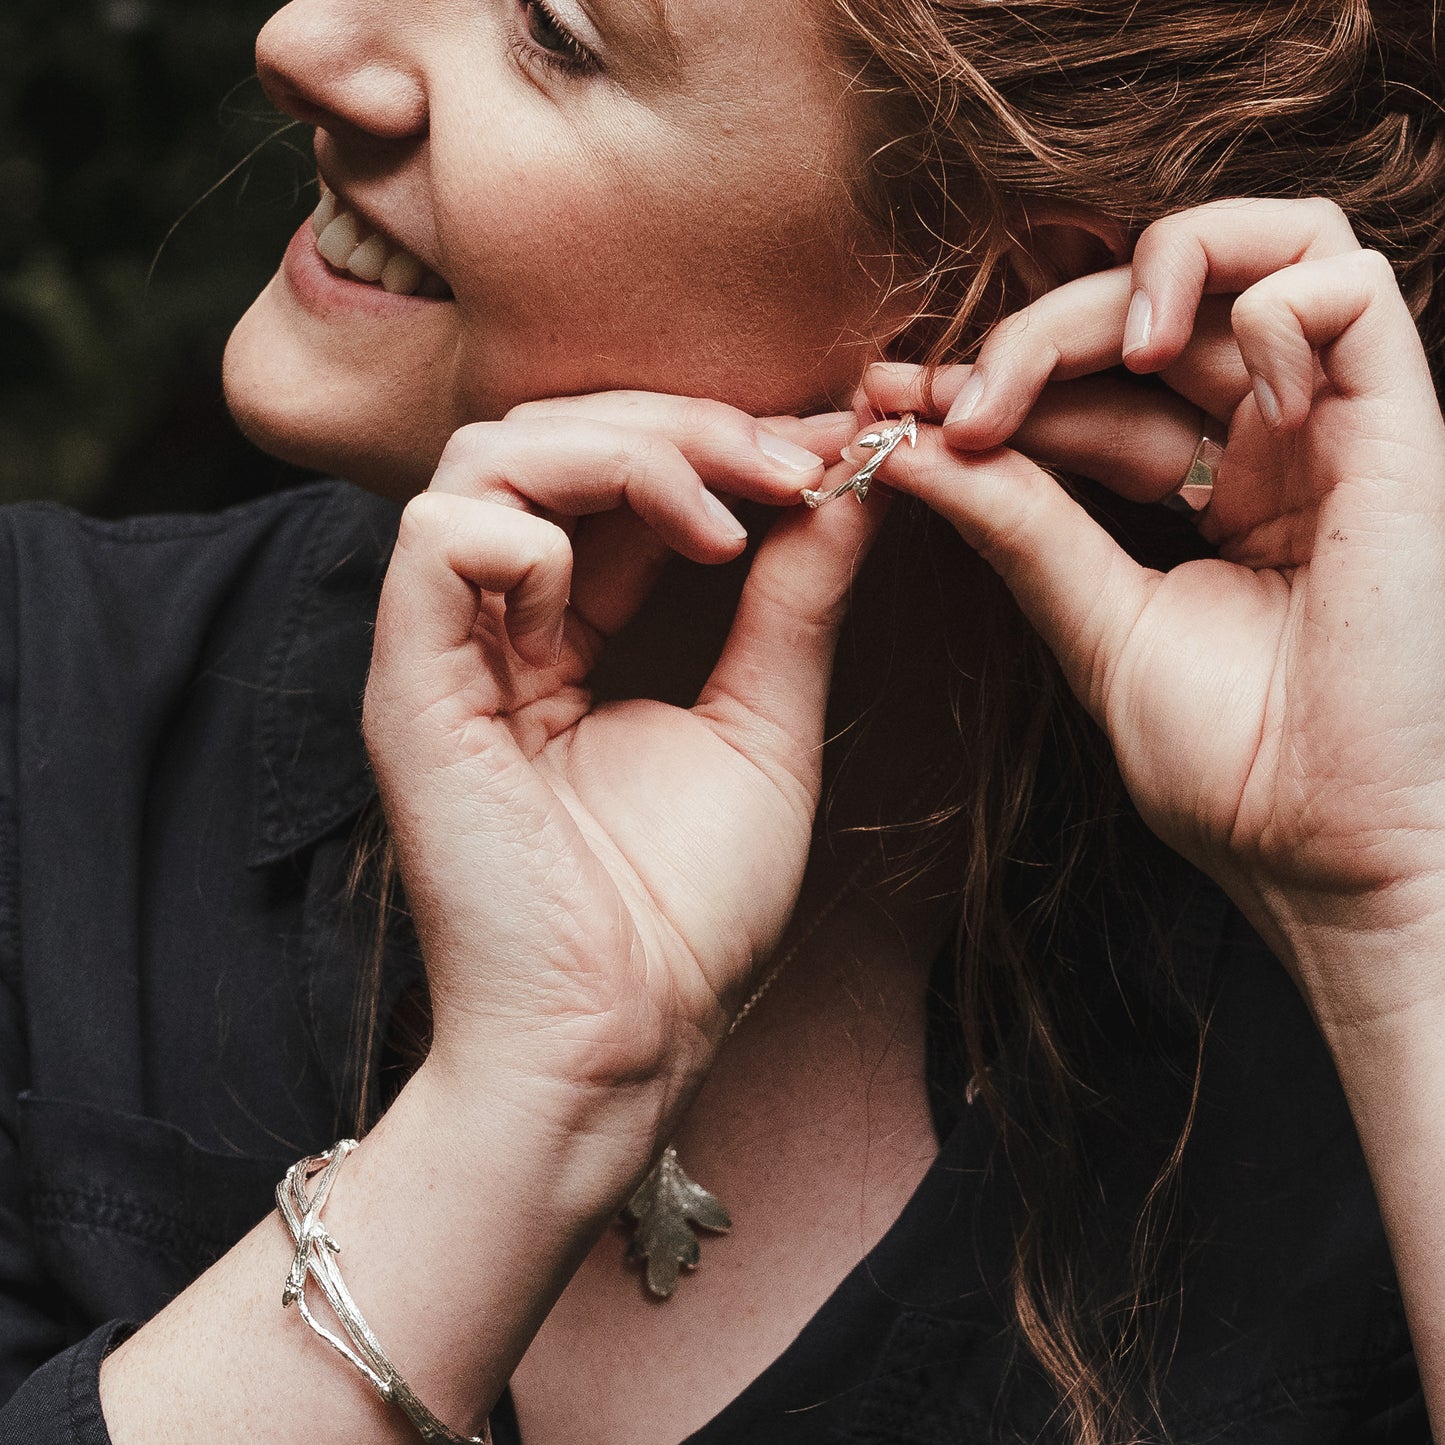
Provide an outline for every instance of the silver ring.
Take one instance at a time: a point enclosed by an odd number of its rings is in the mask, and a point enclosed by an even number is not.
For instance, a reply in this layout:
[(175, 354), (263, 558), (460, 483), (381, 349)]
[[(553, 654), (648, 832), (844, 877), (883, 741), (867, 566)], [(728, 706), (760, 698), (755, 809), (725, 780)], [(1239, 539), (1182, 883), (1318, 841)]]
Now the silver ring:
[(1200, 436), (1189, 465), (1178, 487), (1161, 503), (1172, 510), (1192, 515), (1203, 510), (1210, 503), (1216, 480), (1218, 468), (1224, 453), (1224, 448), (1206, 433)]

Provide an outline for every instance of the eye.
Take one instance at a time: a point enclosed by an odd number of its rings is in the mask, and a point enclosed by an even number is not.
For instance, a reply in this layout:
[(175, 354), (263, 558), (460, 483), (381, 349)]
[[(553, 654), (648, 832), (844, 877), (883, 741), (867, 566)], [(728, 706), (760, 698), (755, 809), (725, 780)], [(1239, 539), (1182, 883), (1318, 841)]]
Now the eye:
[(575, 73), (589, 72), (600, 68), (597, 58), (558, 18), (541, 0), (520, 0), (533, 56), (541, 63)]

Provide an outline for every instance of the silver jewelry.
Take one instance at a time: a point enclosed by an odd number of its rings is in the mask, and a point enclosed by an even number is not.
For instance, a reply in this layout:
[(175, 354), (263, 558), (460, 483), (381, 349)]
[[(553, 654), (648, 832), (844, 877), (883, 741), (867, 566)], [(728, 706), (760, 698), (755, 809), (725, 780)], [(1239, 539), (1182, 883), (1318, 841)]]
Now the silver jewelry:
[(810, 507), (814, 509), (850, 491), (855, 493), (860, 504), (865, 500), (871, 481), (888, 457), (906, 438), (911, 446), (916, 446), (917, 422), (914, 413), (904, 413), (896, 424), (865, 434), (852, 445), (870, 451), (874, 454), (865, 460), (856, 473), (840, 485), (827, 492), (804, 489), (801, 493), (802, 500)]
[[(281, 1295), (283, 1309), (295, 1302), (309, 1327), (364, 1375), (382, 1400), (400, 1407), (425, 1441), (457, 1445), (492, 1445), (489, 1428), (480, 1436), (463, 1436), (450, 1430), (420, 1402), (386, 1356), (346, 1288), (334, 1259), (341, 1247), (321, 1223), (321, 1214), (342, 1161), (358, 1145), (355, 1139), (342, 1139), (323, 1154), (305, 1157), (292, 1165), (276, 1190), (277, 1206), (297, 1247)], [(304, 1292), (308, 1276), (315, 1279), (348, 1336), (349, 1344), (320, 1323), (309, 1310)], [(315, 1179), (315, 1188), (308, 1196), (307, 1187)]]
[(1164, 505), (1172, 510), (1193, 514), (1203, 510), (1210, 502), (1214, 488), (1218, 469), (1225, 449), (1207, 434), (1201, 434), (1188, 468), (1177, 489), (1162, 501)]
[(675, 1147), (669, 1144), (624, 1208), (624, 1213), (636, 1226), (624, 1257), (630, 1262), (644, 1262), (647, 1287), (656, 1298), (665, 1299), (674, 1293), (681, 1269), (695, 1269), (701, 1257), (696, 1227), (724, 1234), (731, 1230), (733, 1220), (718, 1199), (688, 1176), (679, 1164)]
[[(633, 1224), (633, 1234), (626, 1251), (626, 1261), (644, 1263), (647, 1288), (655, 1298), (668, 1299), (675, 1290), (681, 1271), (696, 1269), (700, 1256), (697, 1228), (721, 1234), (731, 1231), (731, 1216), (718, 1198), (691, 1179), (681, 1167), (675, 1146), (669, 1144), (623, 1209), (620, 1219)], [(836, 893), (815, 913), (804, 930), (777, 961), (734, 1016), (726, 1035), (729, 1039), (849, 892), (856, 888), (864, 874), (877, 864), (867, 853), (851, 870)], [(916, 792), (907, 801), (911, 808), (935, 785), (943, 765), (930, 768)], [(901, 430), (891, 445), (896, 446), (904, 434)], [(913, 422), (909, 415), (898, 426)]]
[[(656, 1299), (670, 1298), (682, 1271), (696, 1269), (700, 1256), (696, 1227), (716, 1233), (730, 1232), (732, 1218), (717, 1197), (692, 1180), (681, 1167), (675, 1147), (669, 1144), (624, 1208), (623, 1219), (631, 1221), (635, 1229), (626, 1251), (626, 1261), (644, 1263), (647, 1288)], [(839, 890), (813, 917), (806, 928), (768, 972), (731, 1021), (726, 1037), (730, 1038), (804, 946), (874, 861), (865, 857), (850, 873)]]

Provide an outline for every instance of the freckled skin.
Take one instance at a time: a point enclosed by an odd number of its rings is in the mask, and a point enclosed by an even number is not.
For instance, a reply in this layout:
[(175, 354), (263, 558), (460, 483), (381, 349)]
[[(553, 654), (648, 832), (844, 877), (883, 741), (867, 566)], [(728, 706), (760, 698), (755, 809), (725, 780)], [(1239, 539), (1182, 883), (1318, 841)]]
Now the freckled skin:
[(259, 71), (275, 99), (316, 129), (321, 170), (439, 270), (455, 290), (455, 304), (419, 308), (403, 322), (350, 314), (322, 320), (301, 306), (279, 273), (237, 327), (227, 353), (226, 390), (237, 420), (262, 447), (401, 496), (424, 487), (449, 434), (465, 422), (498, 417), (519, 401), (623, 387), (720, 398), (760, 415), (823, 408), (846, 399), (864, 364), (878, 353), (873, 331), (881, 289), (858, 257), (879, 252), (841, 199), (860, 165), (843, 61), (829, 53), (811, 5), (750, 0), (680, 0), (669, 8), (680, 40), (675, 54), (660, 46), (625, 0), (597, 12), (631, 18), (610, 31), (603, 75), (565, 75), (518, 57), (515, 44), (529, 35), (527, 8), (513, 0), (440, 0), (423, 11), (400, 0), (294, 0), (268, 24), (258, 43)]

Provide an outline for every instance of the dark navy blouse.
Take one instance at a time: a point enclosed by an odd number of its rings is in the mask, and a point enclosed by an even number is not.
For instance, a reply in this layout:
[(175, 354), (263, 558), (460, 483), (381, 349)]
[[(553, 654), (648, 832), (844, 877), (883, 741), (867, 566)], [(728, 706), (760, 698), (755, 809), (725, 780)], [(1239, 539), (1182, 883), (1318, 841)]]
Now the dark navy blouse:
[[(357, 728), (377, 590), (397, 520), (394, 506), (329, 483), (215, 515), (97, 523), (45, 504), (0, 510), (0, 1445), (100, 1445), (108, 1439), (96, 1392), (100, 1360), (267, 1213), (285, 1167), (346, 1133), (348, 1029), (360, 947), (345, 888), (351, 828), (373, 791)], [(1212, 1016), (1197, 1124), (1184, 1161), (1179, 1335), (1163, 1393), (1172, 1439), (1192, 1442), (1426, 1442), (1429, 1434), (1393, 1272), (1355, 1136), (1327, 1055), (1284, 972), (1214, 888), (1146, 839), (1158, 882), (1151, 904)], [(1015, 1354), (1004, 1312), (1009, 1206), (986, 1115), (965, 1104), (942, 995), (934, 1005), (928, 1070), (941, 1152), (899, 1219), (787, 1349), (688, 1445), (927, 1445), (1058, 1438), (1053, 1401)], [(1100, 1108), (1092, 1122), (1106, 1250), (1110, 1200), (1131, 1198), (1152, 1107), (1170, 1118), (1194, 1066), (1164, 1039), (1133, 1039), (1121, 1028), (1110, 1087), (1127, 1108)], [(1149, 988), (1148, 933), (1128, 917), (1105, 923), (1084, 913), (1075, 964)], [(419, 978), (415, 947), (402, 937), (386, 955), (386, 1000)], [(494, 1421), (499, 1445), (517, 1438), (505, 1397)]]

